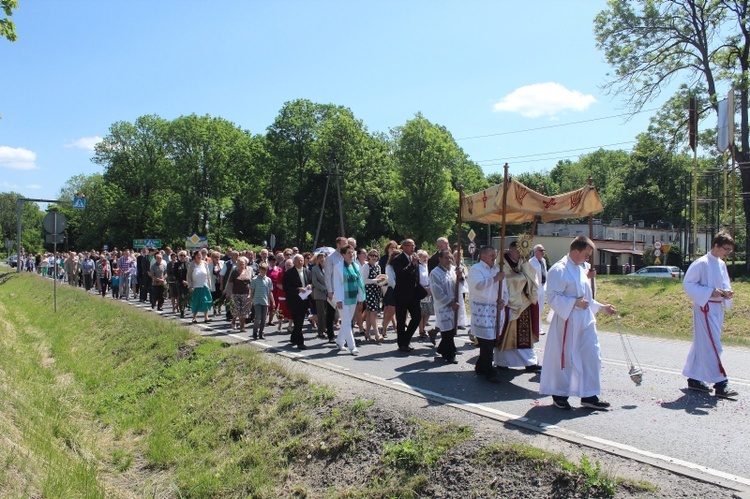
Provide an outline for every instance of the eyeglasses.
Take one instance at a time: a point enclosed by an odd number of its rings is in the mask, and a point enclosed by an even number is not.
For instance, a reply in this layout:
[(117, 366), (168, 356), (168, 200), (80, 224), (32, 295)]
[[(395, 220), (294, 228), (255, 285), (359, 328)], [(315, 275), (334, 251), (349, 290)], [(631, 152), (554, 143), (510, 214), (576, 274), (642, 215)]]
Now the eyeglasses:
[(538, 251), (543, 253), (546, 251), (543, 249), (538, 249), (535, 251)]
[(722, 248), (723, 250), (728, 252), (729, 253), (733, 252), (734, 247), (730, 247), (722, 246)]

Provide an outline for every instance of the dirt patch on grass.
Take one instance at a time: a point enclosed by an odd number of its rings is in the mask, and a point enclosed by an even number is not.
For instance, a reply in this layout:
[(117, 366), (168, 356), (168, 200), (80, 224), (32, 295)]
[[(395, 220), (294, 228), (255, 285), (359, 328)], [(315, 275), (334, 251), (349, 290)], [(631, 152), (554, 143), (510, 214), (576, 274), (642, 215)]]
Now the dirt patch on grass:
[[(438, 404), (414, 400), (412, 396), (360, 381), (332, 379), (325, 371), (279, 359), (293, 371), (304, 372), (312, 381), (331, 383), (338, 395), (316, 410), (316, 419), (329, 417), (335, 407), (350, 407), (364, 399), (375, 403), (352, 419), (339, 422), (341, 431), (357, 430), (361, 436), (335, 452), (327, 452), (326, 448), (332, 445), (326, 431), (320, 429), (306, 434), (305, 449), (290, 458), (289, 474), (279, 494), (285, 497), (364, 497), (507, 498), (550, 497), (555, 498), (598, 497), (642, 497), (724, 498), (739, 497), (731, 491), (623, 458), (532, 433), (509, 429), (492, 421)], [(435, 451), (436, 439), (431, 436), (418, 445), (425, 423), (447, 426), (452, 420), (472, 429), (468, 438), (445, 447), (432, 464), (396, 461), (391, 460), (393, 448), (408, 449), (408, 443), (416, 442), (415, 450), (422, 453)]]
[[(471, 497), (611, 497), (615, 489), (618, 497), (647, 497), (650, 493), (627, 484), (630, 490), (602, 472), (587, 474), (582, 471), (565, 469), (559, 456), (541, 453), (537, 456), (527, 456), (523, 451), (511, 446), (494, 448), (479, 438), (473, 437), (455, 446), (441, 449), (426, 449), (415, 443), (413, 447), (418, 455), (392, 460), (393, 449), (408, 449), (411, 442), (417, 442), (421, 433), (421, 424), (389, 409), (369, 408), (357, 428), (362, 434), (362, 439), (353, 442), (346, 450), (326, 452), (326, 435), (319, 433), (307, 441), (305, 449), (291, 464), (287, 482), (280, 494), (313, 497), (333, 496), (378, 497), (423, 497), (446, 498)], [(440, 455), (432, 465), (417, 462), (424, 453), (433, 450)], [(425, 441), (423, 446), (430, 447), (435, 442)], [(346, 430), (347, 424), (342, 422), (341, 430)]]

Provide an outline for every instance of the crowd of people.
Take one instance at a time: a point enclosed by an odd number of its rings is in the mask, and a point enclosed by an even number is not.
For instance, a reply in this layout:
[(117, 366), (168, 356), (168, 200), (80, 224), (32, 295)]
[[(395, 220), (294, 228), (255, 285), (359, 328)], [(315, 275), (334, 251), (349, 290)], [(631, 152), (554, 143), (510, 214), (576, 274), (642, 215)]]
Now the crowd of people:
[[(530, 258), (524, 258), (513, 240), (498, 262), (497, 249), (487, 246), (479, 250), (479, 261), (467, 269), (457, 251), (451, 251), (447, 238), (438, 238), (434, 255), (417, 249), (413, 240), (389, 241), (382, 250), (358, 248), (355, 238), (338, 237), (334, 247), (301, 253), (296, 247), (275, 252), (213, 248), (194, 251), (147, 248), (138, 250), (88, 251), (26, 256), (26, 270), (66, 280), (70, 285), (122, 300), (137, 299), (162, 312), (167, 299), (173, 313), (183, 318), (189, 309), (195, 324), (200, 313), (205, 323), (222, 313), (241, 333), (252, 323), (252, 339), (263, 339), (267, 328), (286, 324), (292, 347), (306, 349), (303, 325), (308, 320), (318, 338), (358, 356), (355, 328), (365, 341), (381, 342), (395, 329), (397, 350), (408, 355), (415, 334), (435, 345), (437, 355), (447, 363), (457, 363), (456, 334), (464, 328), (479, 352), (474, 371), (491, 383), (503, 382), (499, 372), (519, 368), (533, 375), (540, 374), (540, 393), (552, 396), (555, 407), (570, 410), (569, 396), (580, 397), (582, 407), (606, 411), (611, 404), (599, 398), (601, 390), (601, 359), (594, 315), (600, 310), (614, 316), (616, 307), (595, 301), (590, 283), (596, 272), (588, 263), (595, 248), (593, 241), (581, 235), (571, 242), (569, 253), (548, 269), (544, 246), (536, 245)], [(708, 392), (713, 381), (717, 397), (734, 398), (738, 393), (728, 387), (726, 374), (720, 360), (723, 314), (721, 305), (730, 308), (733, 295), (722, 258), (735, 247), (730, 235), (723, 233), (717, 236), (711, 253), (693, 263), (685, 276), (684, 287), (696, 304), (695, 320), (696, 336), (685, 371), (690, 389)], [(544, 333), (541, 314), (547, 300), (551, 320), (542, 369), (533, 347)], [(428, 330), (430, 317), (434, 316), (434, 327)]]

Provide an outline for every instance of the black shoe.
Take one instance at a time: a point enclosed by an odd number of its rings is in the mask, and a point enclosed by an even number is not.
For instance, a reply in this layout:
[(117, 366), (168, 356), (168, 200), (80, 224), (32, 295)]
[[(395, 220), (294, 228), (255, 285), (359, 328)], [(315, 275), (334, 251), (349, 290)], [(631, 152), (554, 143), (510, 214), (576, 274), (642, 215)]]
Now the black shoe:
[(184, 311), (180, 311), (180, 317), (183, 318), (185, 317), (185, 313)]
[(715, 390), (715, 396), (719, 398), (736, 399), (739, 395), (737, 391), (732, 389), (727, 386), (722, 387), (717, 387)]
[(436, 344), (436, 337), (438, 332), (439, 331), (435, 329), (428, 331), (429, 338), (431, 342), (433, 345), (434, 347)]
[(299, 350), (303, 350), (307, 349), (306, 345), (302, 343), (301, 343), (297, 345)]
[(263, 339), (265, 338), (263, 333), (259, 334), (259, 339)]
[(537, 364), (534, 365), (526, 366), (525, 367), (525, 371), (527, 372), (536, 373), (540, 373), (542, 370), (542, 366)]
[(452, 358), (445, 358), (446, 363), (451, 364), (457, 364), (458, 362), (455, 357), (450, 357)]
[(412, 349), (409, 347), (398, 347), (398, 350), (399, 352), (410, 353)]
[(480, 367), (481, 366), (476, 365), (474, 371), (475, 369), (475, 374), (479, 376), (485, 374), (485, 372), (484, 368)]
[(324, 334), (319, 334), (318, 333), (317, 338), (321, 339), (325, 339), (328, 337)]
[(510, 368), (506, 366), (495, 366), (496, 370), (501, 371), (510, 371)]
[(409, 345), (409, 346), (406, 347), (410, 352), (414, 350), (415, 348)]
[(560, 409), (567, 410), (571, 410), (572, 408), (566, 397), (558, 396), (553, 396), (553, 405), (558, 408)]
[(336, 343), (335, 339), (333, 338), (329, 338), (327, 342), (327, 343), (331, 344), (329, 343)]
[(586, 397), (581, 399), (581, 406), (586, 408), (605, 411), (609, 409), (610, 405), (608, 402), (601, 400), (596, 396)]
[(163, 309), (161, 308), (157, 308), (157, 311), (163, 311)]
[(257, 335), (255, 332), (253, 335), (253, 339), (255, 340), (257, 339)]
[(502, 383), (503, 381), (499, 376), (495, 375), (489, 375), (491, 376), (487, 376), (486, 379), (488, 382), (495, 383)]
[(711, 393), (713, 390), (707, 383), (697, 380), (688, 378), (688, 389), (701, 392), (707, 393)]

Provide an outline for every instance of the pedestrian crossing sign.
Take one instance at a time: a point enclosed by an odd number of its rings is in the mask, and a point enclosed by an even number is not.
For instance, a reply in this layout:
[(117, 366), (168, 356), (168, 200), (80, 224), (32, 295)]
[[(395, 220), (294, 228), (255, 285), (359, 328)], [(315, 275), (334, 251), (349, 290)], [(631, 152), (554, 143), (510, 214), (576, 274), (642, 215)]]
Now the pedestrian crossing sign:
[(73, 199), (73, 208), (76, 209), (82, 210), (86, 208), (86, 198), (83, 196), (74, 196)]

